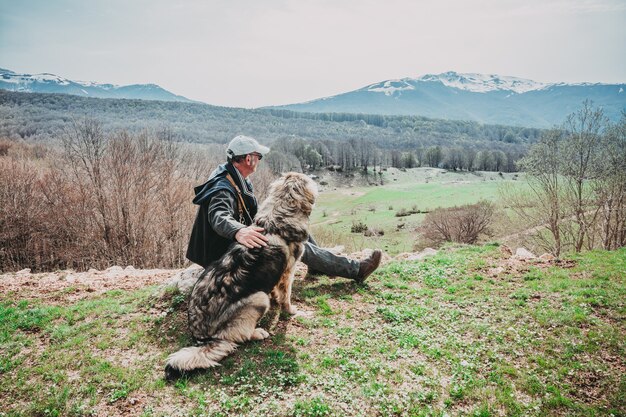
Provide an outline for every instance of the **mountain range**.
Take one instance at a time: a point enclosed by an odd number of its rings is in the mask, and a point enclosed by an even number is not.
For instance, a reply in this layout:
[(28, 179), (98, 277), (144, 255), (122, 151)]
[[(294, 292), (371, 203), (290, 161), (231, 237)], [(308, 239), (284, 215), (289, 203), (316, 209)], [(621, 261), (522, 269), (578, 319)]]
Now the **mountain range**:
[(32, 74), (18, 74), (10, 70), (0, 68), (0, 89), (22, 92), (49, 93), (58, 93), (99, 98), (112, 98), (135, 99), (169, 101), (193, 102), (182, 96), (176, 95), (155, 84), (136, 84), (124, 86), (94, 82), (74, 81), (50, 73)]
[(542, 83), (515, 77), (485, 74), (447, 72), (440, 74), (429, 74), (419, 77), (388, 80), (366, 86), (357, 90), (301, 103), (271, 107), (277, 109), (319, 113), (335, 113), (339, 112), (392, 115), (417, 115), (441, 119), (468, 120), (486, 123), (538, 127), (550, 127), (563, 122), (567, 115), (579, 109), (584, 100), (589, 99), (604, 109), (605, 115), (613, 120), (617, 120), (626, 107), (626, 84), (579, 83), (575, 84), (559, 83)]
[[(609, 119), (617, 120), (626, 108), (626, 84), (582, 83), (543, 83), (521, 78), (488, 74), (447, 72), (439, 74), (429, 74), (416, 78), (407, 78), (388, 80), (369, 85), (357, 90), (301, 103), (267, 107), (271, 109), (283, 109), (301, 112), (320, 113), (355, 113), (379, 115), (402, 115), (421, 116), (438, 119), (477, 121), (481, 123), (544, 128), (562, 123), (568, 115), (580, 108), (583, 101), (589, 99), (602, 108)], [(19, 74), (6, 69), (0, 69), (0, 89), (22, 92), (59, 93), (98, 98), (115, 98), (188, 102), (193, 101), (170, 92), (155, 84), (136, 84), (123, 86), (93, 82), (73, 81), (50, 73), (34, 74)]]

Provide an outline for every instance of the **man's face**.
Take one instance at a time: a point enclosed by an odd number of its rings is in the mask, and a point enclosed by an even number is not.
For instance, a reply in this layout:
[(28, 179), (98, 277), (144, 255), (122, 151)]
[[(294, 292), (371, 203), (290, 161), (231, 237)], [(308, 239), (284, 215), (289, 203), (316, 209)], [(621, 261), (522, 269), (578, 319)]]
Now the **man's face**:
[(250, 153), (252, 154), (248, 154), (247, 161), (249, 166), (252, 173), (256, 171), (258, 165), (263, 156), (261, 154), (257, 153)]

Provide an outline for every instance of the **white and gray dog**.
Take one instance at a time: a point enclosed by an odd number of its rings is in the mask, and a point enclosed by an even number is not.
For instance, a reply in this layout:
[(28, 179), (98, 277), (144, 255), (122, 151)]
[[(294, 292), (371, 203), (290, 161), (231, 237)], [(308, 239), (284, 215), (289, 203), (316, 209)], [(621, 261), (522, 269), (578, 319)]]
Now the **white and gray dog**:
[(287, 173), (270, 185), (268, 198), (260, 205), (254, 224), (264, 229), (269, 241), (266, 247), (249, 249), (238, 243), (233, 243), (223, 257), (209, 266), (197, 281), (189, 299), (188, 315), (189, 327), (193, 337), (204, 345), (184, 348), (169, 356), (165, 370), (166, 380), (176, 379), (184, 373), (196, 369), (213, 367), (236, 348), (237, 344), (250, 340), (261, 340), (270, 336), (266, 330), (256, 327), (258, 321), (270, 307), (270, 293), (284, 311), (294, 314), (295, 310), (291, 303), (291, 291), (295, 265), (303, 252), (303, 245), (308, 239), (308, 221), (317, 196), (317, 186), (308, 176), (298, 173)]

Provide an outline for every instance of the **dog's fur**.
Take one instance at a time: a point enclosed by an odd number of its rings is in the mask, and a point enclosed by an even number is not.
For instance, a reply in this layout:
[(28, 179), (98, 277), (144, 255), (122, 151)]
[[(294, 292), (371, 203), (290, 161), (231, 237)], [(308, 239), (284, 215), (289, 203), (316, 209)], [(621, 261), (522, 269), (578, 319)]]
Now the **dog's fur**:
[(268, 245), (261, 248), (249, 249), (238, 243), (234, 243), (222, 258), (209, 266), (198, 280), (189, 299), (188, 318), (190, 331), (195, 339), (205, 345), (194, 347), (187, 347), (169, 356), (165, 370), (167, 379), (173, 379), (194, 369), (213, 367), (236, 348), (237, 344), (250, 340), (260, 340), (269, 337), (268, 332), (261, 328), (256, 328), (256, 324), (270, 307), (270, 293), (284, 311), (294, 315), (295, 310), (291, 303), (291, 292), (295, 263), (302, 256), (304, 242), (308, 239), (308, 222), (317, 194), (317, 186), (308, 176), (297, 173), (287, 173), (270, 185), (268, 197), (261, 205), (255, 219), (255, 224), (265, 229)]

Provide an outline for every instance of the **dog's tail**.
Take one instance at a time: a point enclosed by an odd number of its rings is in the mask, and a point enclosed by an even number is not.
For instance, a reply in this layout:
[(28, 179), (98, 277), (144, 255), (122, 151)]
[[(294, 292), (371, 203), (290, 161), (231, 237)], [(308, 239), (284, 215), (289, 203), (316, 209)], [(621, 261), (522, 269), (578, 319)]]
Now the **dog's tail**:
[(205, 346), (191, 347), (186, 347), (172, 354), (168, 357), (165, 369), (166, 380), (171, 380), (176, 379), (184, 373), (197, 369), (219, 366), (218, 362), (236, 349), (237, 343), (219, 339), (210, 340)]

